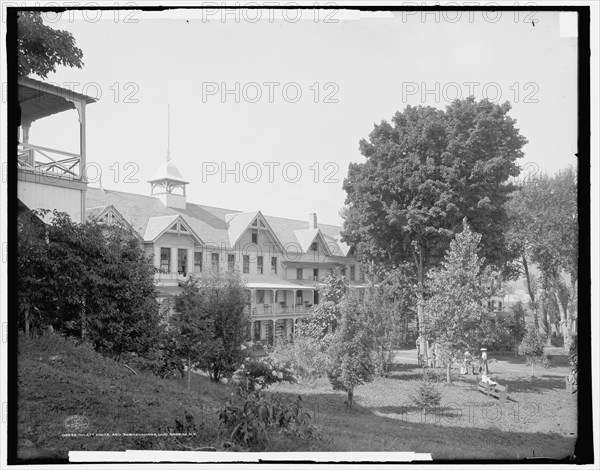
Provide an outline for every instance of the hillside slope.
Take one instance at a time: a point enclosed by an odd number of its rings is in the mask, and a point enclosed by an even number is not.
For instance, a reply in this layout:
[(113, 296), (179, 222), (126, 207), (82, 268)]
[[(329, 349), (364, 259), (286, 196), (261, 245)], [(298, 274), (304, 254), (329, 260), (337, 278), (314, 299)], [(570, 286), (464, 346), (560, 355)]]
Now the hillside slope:
[[(193, 374), (192, 391), (188, 393), (185, 379), (167, 380), (137, 371), (137, 376), (120, 363), (103, 357), (87, 345), (56, 335), (31, 340), (20, 339), (18, 362), (18, 455), (19, 459), (52, 458), (66, 458), (69, 450), (183, 449), (217, 445), (218, 440), (218, 409), (230, 392), (227, 386), (212, 384), (202, 377)], [(178, 433), (195, 432), (195, 436), (151, 435), (125, 436), (121, 434)]]

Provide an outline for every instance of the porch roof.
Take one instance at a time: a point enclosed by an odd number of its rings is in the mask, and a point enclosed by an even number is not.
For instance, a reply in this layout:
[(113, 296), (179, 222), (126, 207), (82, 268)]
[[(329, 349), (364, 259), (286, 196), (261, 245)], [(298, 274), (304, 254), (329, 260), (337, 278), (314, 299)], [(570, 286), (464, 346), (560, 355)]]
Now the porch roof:
[(316, 290), (316, 286), (306, 286), (296, 282), (274, 276), (264, 275), (252, 275), (248, 276), (243, 276), (243, 278), (246, 282), (248, 288), (253, 289), (263, 289), (268, 290), (272, 289), (283, 290)]

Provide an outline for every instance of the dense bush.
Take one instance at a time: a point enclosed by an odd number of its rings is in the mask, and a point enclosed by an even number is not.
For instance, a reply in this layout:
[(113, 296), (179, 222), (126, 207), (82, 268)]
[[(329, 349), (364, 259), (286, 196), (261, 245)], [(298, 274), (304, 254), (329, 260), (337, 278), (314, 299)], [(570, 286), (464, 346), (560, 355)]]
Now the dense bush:
[(270, 447), (270, 436), (279, 433), (284, 433), (300, 439), (311, 439), (317, 436), (317, 430), (311, 423), (311, 416), (303, 407), (302, 400), (300, 396), (294, 401), (285, 399), (277, 395), (268, 396), (263, 392), (258, 391), (248, 392), (243, 388), (239, 388), (238, 393), (229, 399), (219, 414), (219, 419), (229, 434), (229, 439), (236, 443), (253, 448), (253, 450), (263, 450)]
[(331, 361), (326, 351), (328, 342), (324, 340), (320, 341), (304, 334), (297, 332), (292, 342), (277, 341), (271, 352), (271, 356), (291, 366), (295, 372), (296, 376), (303, 379), (312, 379), (326, 376), (328, 370), (331, 364)]
[(253, 392), (257, 390), (262, 390), (273, 384), (285, 381), (295, 383), (296, 379), (293, 373), (293, 369), (291, 365), (274, 357), (269, 356), (261, 358), (246, 358), (245, 362), (235, 371), (232, 377), (231, 381), (249, 392)]
[[(42, 210), (25, 212), (19, 216), (17, 226), (17, 247), (18, 317), (19, 325), (29, 336), (31, 329), (52, 326), (55, 331), (91, 341), (96, 349), (107, 355), (117, 358), (129, 353), (144, 354), (154, 349), (159, 329), (160, 317), (158, 304), (155, 299), (154, 268), (134, 234), (118, 225), (107, 225), (94, 222), (74, 223), (66, 213)], [(52, 219), (47, 223), (41, 222), (44, 217)]]

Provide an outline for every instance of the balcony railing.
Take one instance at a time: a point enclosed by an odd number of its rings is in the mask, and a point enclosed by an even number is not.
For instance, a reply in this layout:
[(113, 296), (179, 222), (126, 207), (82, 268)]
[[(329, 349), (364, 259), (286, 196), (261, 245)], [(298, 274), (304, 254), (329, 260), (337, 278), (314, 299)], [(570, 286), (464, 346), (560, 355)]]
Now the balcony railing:
[(311, 312), (314, 306), (305, 304), (287, 305), (263, 303), (253, 304), (250, 307), (250, 312), (252, 316), (261, 316), (265, 315), (274, 316), (280, 315), (279, 316), (295, 314), (307, 314)]
[(82, 176), (81, 173), (81, 155), (26, 143), (18, 144), (18, 168), (23, 170), (46, 174), (56, 177), (67, 178), (74, 180), (80, 180)]

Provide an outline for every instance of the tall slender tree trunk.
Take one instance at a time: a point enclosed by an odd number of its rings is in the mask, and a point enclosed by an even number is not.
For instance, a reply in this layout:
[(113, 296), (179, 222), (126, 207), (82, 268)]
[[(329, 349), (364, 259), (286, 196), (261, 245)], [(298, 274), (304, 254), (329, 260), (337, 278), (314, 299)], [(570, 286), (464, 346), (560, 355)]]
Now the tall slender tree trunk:
[(352, 407), (353, 403), (353, 388), (349, 388), (347, 393), (348, 397), (348, 406), (351, 407)]
[(569, 299), (567, 310), (567, 325), (572, 335), (573, 333), (573, 318), (577, 310), (578, 300), (578, 294), (577, 277), (576, 273), (571, 273), (571, 283)]
[(29, 311), (29, 307), (26, 307), (25, 310), (25, 338), (29, 339), (30, 337), (30, 326)]
[(451, 363), (449, 362), (448, 361), (446, 369), (447, 381), (448, 384), (452, 384), (451, 379), (451, 371), (450, 373)]
[(418, 252), (413, 252), (414, 259), (417, 272), (417, 304), (418, 330), (420, 341), (420, 348), (421, 358), (426, 361), (428, 356), (427, 340), (425, 335), (424, 320), (424, 301), (423, 290), (424, 292), (423, 279), (424, 275), (423, 270), (422, 254), (419, 247)]
[(568, 324), (565, 310), (564, 306), (561, 301), (558, 291), (558, 289), (554, 289), (554, 295), (556, 299), (558, 306), (560, 317), (560, 322), (561, 330), (563, 335), (564, 343), (564, 347), (563, 347), (565, 351), (569, 351), (571, 342), (571, 333), (570, 328)]
[(190, 355), (188, 355), (187, 376), (187, 387), (188, 391), (190, 391), (191, 385), (191, 359)]
[(535, 330), (539, 332), (539, 321), (537, 307), (537, 303), (535, 297), (535, 293), (532, 285), (526, 257), (523, 254), (522, 258), (522, 262), (524, 270), (526, 280), (527, 288), (530, 299), (530, 305), (532, 309)]

